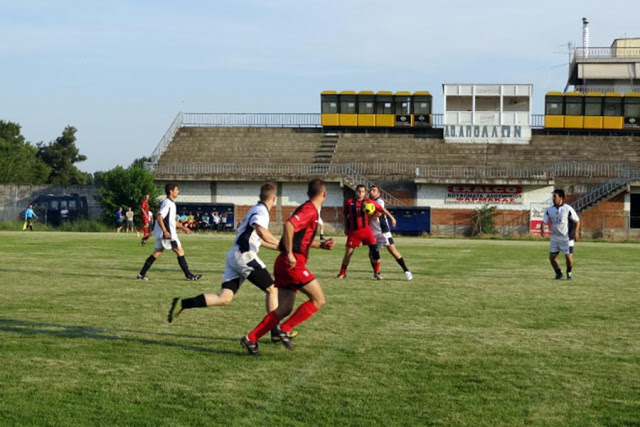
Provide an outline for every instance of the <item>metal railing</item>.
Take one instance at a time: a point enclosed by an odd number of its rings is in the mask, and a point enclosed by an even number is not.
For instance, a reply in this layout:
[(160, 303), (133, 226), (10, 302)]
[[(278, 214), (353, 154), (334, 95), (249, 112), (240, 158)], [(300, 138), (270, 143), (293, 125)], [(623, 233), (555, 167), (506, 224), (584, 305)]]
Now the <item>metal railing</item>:
[(598, 61), (599, 60), (603, 60), (607, 61), (612, 60), (627, 60), (631, 58), (640, 58), (640, 47), (591, 47), (587, 48), (581, 47), (576, 47), (574, 55), (574, 61), (577, 59), (581, 60), (585, 60), (585, 59)]
[(170, 126), (152, 153), (151, 158), (151, 163), (156, 163), (157, 161), (167, 148), (170, 143), (177, 132), (182, 126), (183, 114), (182, 112), (179, 112)]
[(575, 85), (575, 90), (583, 93), (590, 92), (599, 92), (604, 94), (608, 92), (617, 92), (622, 94), (631, 93), (640, 93), (640, 87), (626, 86), (607, 86), (585, 85)]
[(308, 128), (321, 127), (321, 113), (184, 113), (182, 126), (189, 127), (270, 127), (293, 128)]
[(575, 210), (579, 212), (595, 204), (617, 190), (633, 181), (640, 180), (640, 169), (629, 169), (615, 178), (587, 193), (575, 201), (572, 205)]
[(154, 168), (155, 175), (213, 175), (258, 177), (277, 176), (300, 177), (320, 176), (341, 177), (352, 177), (355, 183), (372, 183), (365, 176), (401, 176), (409, 178), (457, 179), (465, 180), (472, 179), (524, 179), (549, 180), (561, 177), (586, 178), (609, 178), (619, 176), (629, 169), (629, 164), (619, 163), (585, 164), (581, 163), (556, 163), (546, 167), (519, 168), (447, 166), (426, 165), (418, 163), (394, 162), (356, 162), (344, 164), (225, 164), (203, 163), (157, 163)]

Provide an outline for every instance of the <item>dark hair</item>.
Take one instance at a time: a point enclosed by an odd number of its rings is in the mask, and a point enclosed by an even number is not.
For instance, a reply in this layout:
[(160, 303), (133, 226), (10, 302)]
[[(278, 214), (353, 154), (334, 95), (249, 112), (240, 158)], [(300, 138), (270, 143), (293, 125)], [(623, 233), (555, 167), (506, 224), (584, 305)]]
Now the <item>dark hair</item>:
[(565, 197), (565, 193), (563, 189), (557, 189), (553, 191), (553, 193), (558, 195), (560, 198), (564, 199)]
[(260, 201), (264, 202), (268, 200), (274, 195), (276, 190), (274, 186), (272, 184), (266, 183), (261, 186), (259, 200), (260, 198)]
[(320, 179), (316, 178), (316, 179), (311, 180), (308, 185), (308, 190), (307, 194), (310, 199), (315, 197), (321, 193), (325, 189), (326, 185), (324, 181)]
[(169, 182), (165, 184), (165, 193), (168, 197), (170, 193), (170, 192), (174, 190), (178, 185), (177, 184), (172, 182)]
[(357, 192), (359, 188), (364, 188), (366, 192), (366, 186), (361, 184), (360, 184), (356, 186), (355, 191)]
[(380, 191), (381, 190), (379, 186), (375, 184), (373, 184), (372, 186), (371, 184), (370, 190), (374, 188), (376, 188)]

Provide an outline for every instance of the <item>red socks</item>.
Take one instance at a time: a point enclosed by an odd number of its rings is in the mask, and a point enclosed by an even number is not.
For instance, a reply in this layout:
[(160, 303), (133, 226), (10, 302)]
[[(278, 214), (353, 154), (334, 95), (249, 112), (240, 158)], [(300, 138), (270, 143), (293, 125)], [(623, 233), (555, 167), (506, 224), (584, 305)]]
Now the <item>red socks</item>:
[(378, 260), (373, 263), (373, 269), (375, 274), (379, 274), (380, 272), (381, 264), (382, 263)]
[(346, 270), (347, 272), (348, 265), (346, 265), (342, 264), (340, 271), (339, 275), (340, 274), (342, 276), (346, 275)]
[(248, 339), (253, 343), (257, 343), (259, 338), (264, 335), (272, 329), (281, 321), (274, 310), (267, 314), (264, 318), (258, 325), (258, 326), (247, 335)]
[(312, 316), (317, 310), (316, 306), (311, 301), (307, 301), (299, 306), (295, 313), (291, 316), (281, 325), (280, 329), (285, 332), (291, 332), (293, 328), (306, 320)]

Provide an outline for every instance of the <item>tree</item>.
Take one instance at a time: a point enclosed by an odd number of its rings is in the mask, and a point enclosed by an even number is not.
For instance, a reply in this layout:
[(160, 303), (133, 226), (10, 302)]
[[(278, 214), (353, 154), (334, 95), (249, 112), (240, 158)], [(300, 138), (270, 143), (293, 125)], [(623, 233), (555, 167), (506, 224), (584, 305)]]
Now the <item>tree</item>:
[(495, 234), (496, 230), (495, 225), (495, 217), (498, 213), (496, 211), (497, 207), (486, 205), (482, 207), (475, 209), (472, 215), (472, 220), (471, 235), (476, 236), (482, 234)]
[(151, 157), (142, 157), (134, 160), (130, 166), (131, 167), (136, 167), (145, 168), (145, 163), (147, 163), (151, 162)]
[(37, 158), (41, 160), (51, 168), (51, 173), (47, 181), (49, 183), (58, 185), (81, 184), (86, 184), (88, 180), (88, 174), (80, 171), (74, 164), (86, 160), (86, 156), (80, 154), (78, 148), (75, 144), (76, 139), (75, 134), (78, 130), (71, 126), (67, 126), (63, 131), (61, 136), (54, 141), (46, 145), (39, 143)]
[(104, 213), (104, 219), (109, 224), (113, 222), (113, 216), (120, 205), (125, 209), (130, 205), (139, 215), (139, 205), (144, 195), (150, 194), (150, 208), (161, 194), (161, 189), (154, 184), (154, 177), (152, 173), (145, 169), (138, 167), (132, 166), (126, 169), (120, 166), (115, 168), (95, 175), (97, 188), (97, 194), (96, 199), (100, 204)]
[(21, 133), (21, 128), (19, 124), (0, 120), (0, 183), (29, 184), (37, 184), (44, 183), (47, 179), (50, 173), (50, 168), (43, 162), (37, 159), (38, 149), (25, 140), (24, 136)]

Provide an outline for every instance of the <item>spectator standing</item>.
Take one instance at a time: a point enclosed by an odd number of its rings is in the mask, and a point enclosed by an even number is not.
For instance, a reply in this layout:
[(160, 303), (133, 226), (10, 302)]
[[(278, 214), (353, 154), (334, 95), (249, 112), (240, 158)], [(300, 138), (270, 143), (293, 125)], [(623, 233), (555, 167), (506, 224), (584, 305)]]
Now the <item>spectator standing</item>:
[[(126, 233), (130, 233), (134, 231), (134, 212), (133, 212), (131, 207), (127, 207), (129, 208), (125, 214), (126, 218)], [(62, 215), (62, 210), (61, 213)]]
[(116, 213), (116, 232), (119, 233), (123, 227), (124, 217), (123, 208), (119, 207)]

